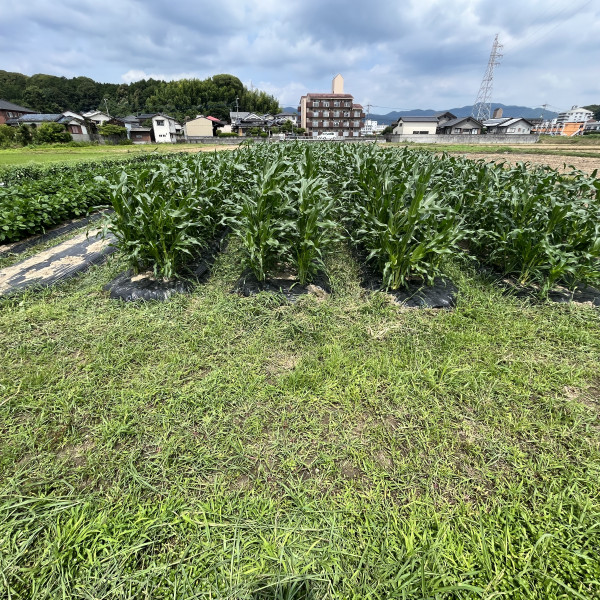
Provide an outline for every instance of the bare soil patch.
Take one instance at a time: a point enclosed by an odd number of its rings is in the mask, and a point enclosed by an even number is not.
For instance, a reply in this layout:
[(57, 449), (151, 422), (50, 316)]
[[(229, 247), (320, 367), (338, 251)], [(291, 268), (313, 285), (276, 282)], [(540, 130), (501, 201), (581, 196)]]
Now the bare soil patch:
[(571, 171), (573, 167), (585, 172), (590, 173), (596, 169), (600, 170), (600, 156), (597, 158), (585, 157), (563, 156), (536, 154), (498, 153), (453, 153), (474, 160), (482, 159), (488, 162), (503, 161), (512, 164), (520, 162), (528, 162), (532, 164), (537, 164), (546, 165), (563, 172), (567, 172)]

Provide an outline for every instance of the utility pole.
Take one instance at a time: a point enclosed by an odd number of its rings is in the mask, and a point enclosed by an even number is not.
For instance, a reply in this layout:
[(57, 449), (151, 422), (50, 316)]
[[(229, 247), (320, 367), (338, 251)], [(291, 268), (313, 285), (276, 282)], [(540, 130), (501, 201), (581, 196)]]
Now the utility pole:
[(491, 118), (491, 103), (493, 87), (493, 77), (494, 69), (500, 62), (502, 55), (500, 51), (503, 47), (499, 42), (497, 33), (496, 34), (485, 73), (482, 80), (478, 95), (472, 110), (472, 116), (477, 120), (482, 122)]
[(106, 111), (107, 116), (111, 117), (110, 116), (108, 108), (107, 99), (107, 98), (105, 97), (104, 99)]

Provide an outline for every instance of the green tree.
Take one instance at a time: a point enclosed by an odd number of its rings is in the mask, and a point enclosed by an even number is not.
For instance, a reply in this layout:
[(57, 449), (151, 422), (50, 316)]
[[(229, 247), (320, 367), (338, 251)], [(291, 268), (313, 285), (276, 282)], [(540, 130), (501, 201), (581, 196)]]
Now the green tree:
[(583, 107), (589, 110), (593, 111), (595, 120), (600, 120), (600, 105), (596, 104), (592, 104), (594, 105), (590, 105)]
[(98, 131), (101, 135), (106, 137), (121, 138), (126, 137), (127, 133), (126, 128), (114, 124), (104, 123), (98, 127)]
[(20, 124), (16, 132), (15, 137), (16, 141), (21, 145), (26, 146), (33, 141), (33, 134), (32, 130), (30, 126), (24, 124)]
[(65, 129), (64, 125), (57, 123), (49, 122), (51, 123), (44, 123), (35, 129), (34, 140), (39, 143), (65, 143), (73, 140), (69, 132)]
[(16, 134), (17, 130), (13, 127), (1, 123), (0, 128), (0, 147), (8, 147), (16, 143)]

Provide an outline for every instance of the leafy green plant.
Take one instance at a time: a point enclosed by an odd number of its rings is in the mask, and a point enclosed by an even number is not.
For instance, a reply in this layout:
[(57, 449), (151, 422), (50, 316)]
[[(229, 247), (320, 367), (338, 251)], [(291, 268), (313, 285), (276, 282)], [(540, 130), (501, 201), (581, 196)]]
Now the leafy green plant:
[(154, 169), (146, 168), (129, 174), (124, 170), (117, 180), (110, 185), (110, 198), (114, 213), (105, 228), (105, 234), (111, 232), (116, 238), (119, 249), (135, 272), (151, 267), (156, 277), (172, 278), (182, 273), (184, 268), (214, 236), (221, 200), (218, 183), (213, 180), (211, 185), (205, 185), (202, 158), (190, 164), (190, 159), (171, 165), (163, 165)]

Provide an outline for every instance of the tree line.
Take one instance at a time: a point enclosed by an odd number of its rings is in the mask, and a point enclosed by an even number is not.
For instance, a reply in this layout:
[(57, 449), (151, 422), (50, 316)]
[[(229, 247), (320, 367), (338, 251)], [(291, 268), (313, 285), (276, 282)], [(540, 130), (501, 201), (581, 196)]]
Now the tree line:
[(229, 74), (218, 74), (203, 80), (197, 79), (185, 79), (169, 82), (151, 79), (137, 81), (127, 84), (100, 83), (84, 76), (71, 78), (42, 74), (32, 76), (0, 70), (0, 98), (42, 113), (61, 113), (67, 110), (82, 112), (93, 110), (108, 111), (111, 116), (122, 117), (132, 114), (160, 112), (168, 114), (180, 121), (194, 117), (199, 114), (210, 115), (220, 119), (229, 119), (229, 112), (236, 109), (237, 97), (239, 110), (261, 113), (278, 113), (280, 109), (277, 99), (261, 90), (246, 88), (238, 78)]

